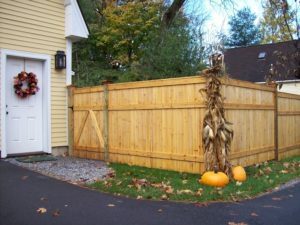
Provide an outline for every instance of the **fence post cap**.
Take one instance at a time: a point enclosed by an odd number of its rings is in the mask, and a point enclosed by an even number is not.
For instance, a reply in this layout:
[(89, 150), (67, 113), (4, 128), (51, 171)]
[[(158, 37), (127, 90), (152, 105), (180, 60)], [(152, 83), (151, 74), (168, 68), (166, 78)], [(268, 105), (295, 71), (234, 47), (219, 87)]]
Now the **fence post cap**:
[(111, 84), (114, 83), (110, 80), (104, 80), (100, 83), (103, 85)]

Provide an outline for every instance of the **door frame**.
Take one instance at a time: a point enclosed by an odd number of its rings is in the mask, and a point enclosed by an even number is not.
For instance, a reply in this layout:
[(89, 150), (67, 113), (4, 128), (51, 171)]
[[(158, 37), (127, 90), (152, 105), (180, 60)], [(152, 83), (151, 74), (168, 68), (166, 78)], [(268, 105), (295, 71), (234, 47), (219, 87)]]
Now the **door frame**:
[(0, 126), (1, 132), (1, 158), (7, 158), (6, 137), (6, 112), (5, 114), (6, 106), (6, 64), (8, 57), (16, 57), (37, 60), (42, 61), (43, 65), (43, 78), (41, 86), (43, 89), (43, 94), (42, 98), (43, 104), (42, 111), (43, 119), (42, 117), (43, 125), (43, 136), (42, 134), (43, 151), (47, 153), (51, 153), (51, 55), (33, 53), (29, 52), (4, 49), (1, 49), (0, 66), (1, 64), (1, 128)]

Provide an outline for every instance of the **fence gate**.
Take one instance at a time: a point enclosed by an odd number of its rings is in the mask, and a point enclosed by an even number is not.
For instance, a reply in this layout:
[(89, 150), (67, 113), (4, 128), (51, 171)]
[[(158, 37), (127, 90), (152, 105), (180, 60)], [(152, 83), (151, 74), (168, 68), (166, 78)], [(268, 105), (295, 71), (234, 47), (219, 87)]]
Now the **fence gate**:
[(93, 159), (104, 160), (106, 159), (105, 149), (107, 144), (106, 139), (105, 141), (107, 135), (105, 131), (107, 130), (104, 125), (106, 114), (104, 92), (103, 87), (98, 87), (94, 88), (86, 88), (80, 89), (72, 88), (71, 93), (72, 91), (73, 98), (71, 102), (73, 111), (73, 118), (71, 118), (73, 121), (73, 133), (69, 136), (73, 136), (72, 155), (77, 157)]

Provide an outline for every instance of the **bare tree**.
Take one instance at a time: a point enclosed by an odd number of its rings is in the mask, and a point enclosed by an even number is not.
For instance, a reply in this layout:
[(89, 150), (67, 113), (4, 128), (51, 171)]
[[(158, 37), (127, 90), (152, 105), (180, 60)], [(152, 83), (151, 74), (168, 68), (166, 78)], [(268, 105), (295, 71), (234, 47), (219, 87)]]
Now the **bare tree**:
[[(281, 5), (275, 3), (279, 1), (269, 0), (270, 4), (274, 6), (279, 12), (281, 12), (284, 18), (284, 23), (289, 33), (291, 41), (293, 41), (294, 51), (290, 54), (285, 54), (280, 51), (275, 51), (274, 54), (277, 58), (275, 65), (271, 63), (269, 73), (265, 76), (267, 83), (272, 83), (276, 80), (285, 79), (288, 77), (293, 77), (300, 78), (300, 33), (299, 28), (300, 30), (299, 17), (298, 19), (299, 13), (299, 7), (300, 1), (295, 0), (296, 13), (294, 18), (296, 30), (296, 36), (295, 38), (289, 23), (288, 22), (287, 12), (290, 6), (286, 0), (281, 0)], [(282, 84), (279, 87), (281, 88)]]

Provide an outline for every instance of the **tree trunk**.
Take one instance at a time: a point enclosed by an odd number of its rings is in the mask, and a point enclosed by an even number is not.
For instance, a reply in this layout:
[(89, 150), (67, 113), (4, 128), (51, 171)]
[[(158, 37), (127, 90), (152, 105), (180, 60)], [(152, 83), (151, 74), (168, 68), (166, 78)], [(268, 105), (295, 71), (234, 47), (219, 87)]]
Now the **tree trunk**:
[(162, 20), (162, 25), (163, 29), (170, 27), (170, 26), (174, 19), (177, 13), (183, 5), (184, 4), (186, 0), (174, 0), (170, 7), (167, 10), (164, 14)]

